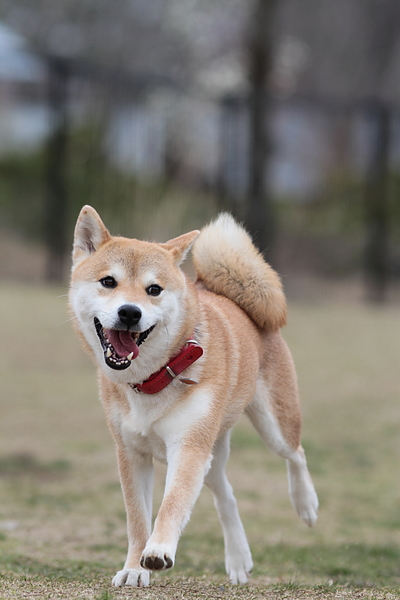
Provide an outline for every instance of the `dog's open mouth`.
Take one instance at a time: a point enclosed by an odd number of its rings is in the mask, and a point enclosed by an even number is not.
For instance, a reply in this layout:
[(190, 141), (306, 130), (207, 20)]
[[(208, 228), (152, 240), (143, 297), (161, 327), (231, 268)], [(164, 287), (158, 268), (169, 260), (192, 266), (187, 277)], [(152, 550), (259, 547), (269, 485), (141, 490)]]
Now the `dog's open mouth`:
[(123, 370), (129, 367), (131, 363), (139, 354), (139, 346), (145, 341), (152, 330), (154, 329), (155, 325), (143, 332), (132, 332), (124, 330), (104, 329), (99, 319), (95, 316), (94, 321), (94, 325), (102, 347), (106, 364), (111, 368), (117, 370)]

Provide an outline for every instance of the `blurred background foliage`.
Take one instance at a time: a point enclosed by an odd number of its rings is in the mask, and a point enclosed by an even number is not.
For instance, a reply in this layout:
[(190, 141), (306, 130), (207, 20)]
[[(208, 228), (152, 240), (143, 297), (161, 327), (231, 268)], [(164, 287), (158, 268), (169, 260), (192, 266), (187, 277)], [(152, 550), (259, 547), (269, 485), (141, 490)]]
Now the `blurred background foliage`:
[(266, 257), (281, 272), (289, 295), (300, 297), (364, 297), (376, 301), (398, 299), (400, 275), (400, 47), (397, 34), (400, 17), (398, 0), (195, 0), (121, 0), (117, 3), (110, 0), (0, 0), (0, 272), (4, 276), (33, 281), (66, 281), (74, 222), (83, 203), (95, 205), (113, 233), (163, 240), (203, 224), (221, 210), (229, 210), (246, 224)]

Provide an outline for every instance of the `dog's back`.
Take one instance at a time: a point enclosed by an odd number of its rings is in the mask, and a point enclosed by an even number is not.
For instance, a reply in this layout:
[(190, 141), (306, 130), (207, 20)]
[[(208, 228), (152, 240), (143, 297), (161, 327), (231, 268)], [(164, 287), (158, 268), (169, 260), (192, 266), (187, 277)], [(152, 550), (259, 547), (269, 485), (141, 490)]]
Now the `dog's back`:
[(253, 244), (249, 235), (229, 214), (223, 213), (217, 219), (201, 230), (200, 234), (193, 247), (193, 259), (198, 279), (212, 292), (227, 297), (245, 311), (258, 327), (270, 331), (274, 331), (286, 324), (286, 301), (279, 276), (265, 261)]

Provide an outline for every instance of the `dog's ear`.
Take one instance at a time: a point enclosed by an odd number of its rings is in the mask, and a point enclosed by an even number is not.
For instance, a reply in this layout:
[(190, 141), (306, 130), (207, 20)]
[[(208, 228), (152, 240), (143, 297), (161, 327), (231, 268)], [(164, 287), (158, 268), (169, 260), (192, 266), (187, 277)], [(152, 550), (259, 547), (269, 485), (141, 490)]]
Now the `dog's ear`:
[(75, 229), (73, 251), (73, 264), (77, 264), (98, 250), (98, 248), (112, 238), (95, 209), (88, 205), (82, 208), (77, 221)]
[(177, 266), (181, 264), (185, 259), (187, 254), (193, 245), (198, 236), (200, 232), (197, 230), (189, 232), (160, 245), (172, 253), (175, 262)]

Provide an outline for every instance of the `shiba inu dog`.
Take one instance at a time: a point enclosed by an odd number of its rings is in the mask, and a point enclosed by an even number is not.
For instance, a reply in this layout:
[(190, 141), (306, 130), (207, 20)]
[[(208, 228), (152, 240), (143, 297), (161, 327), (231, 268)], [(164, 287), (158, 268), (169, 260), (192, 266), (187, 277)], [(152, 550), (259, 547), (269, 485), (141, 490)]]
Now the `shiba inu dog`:
[[(151, 571), (171, 568), (174, 564), (178, 540), (204, 483), (211, 489), (223, 530), (226, 570), (231, 582), (245, 584), (253, 565), (250, 550), (231, 487), (224, 472), (229, 453), (230, 428), (244, 411), (267, 446), (287, 461), (290, 497), (294, 508), (307, 525), (312, 526), (317, 519), (318, 501), (300, 442), (301, 421), (295, 370), (290, 353), (278, 330), (286, 323), (286, 302), (279, 277), (257, 251), (245, 230), (229, 214), (223, 214), (201, 231), (192, 231), (166, 243), (153, 243), (111, 236), (95, 210), (86, 205), (80, 213), (75, 230), (70, 296), (70, 305), (77, 331), (98, 367), (101, 396), (109, 426), (116, 444), (119, 471), (126, 510), (129, 547), (125, 566), (114, 576), (113, 585), (145, 586), (149, 584)], [(152, 530), (153, 457), (166, 463), (167, 471), (164, 496)], [(198, 280), (192, 283), (179, 267), (191, 247)]]

